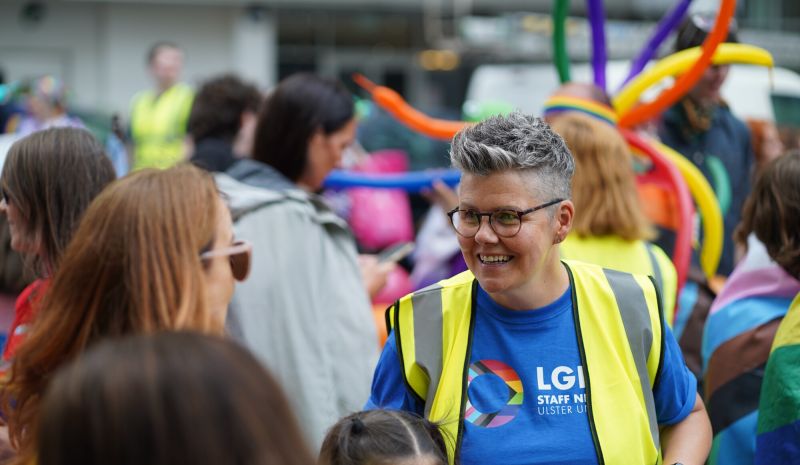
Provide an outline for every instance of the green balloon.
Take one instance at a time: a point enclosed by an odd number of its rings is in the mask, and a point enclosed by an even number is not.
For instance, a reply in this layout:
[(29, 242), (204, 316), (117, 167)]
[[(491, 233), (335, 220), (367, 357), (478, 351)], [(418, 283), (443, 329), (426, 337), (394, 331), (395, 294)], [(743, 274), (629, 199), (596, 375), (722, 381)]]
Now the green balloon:
[(570, 81), (570, 62), (567, 49), (566, 28), (566, 21), (569, 10), (569, 0), (555, 0), (555, 4), (552, 15), (553, 29), (553, 55), (560, 81), (562, 84)]
[(705, 159), (705, 163), (711, 175), (711, 180), (721, 211), (723, 215), (727, 214), (731, 206), (732, 200), (732, 188), (731, 181), (726, 168), (720, 158), (708, 155)]
[(470, 101), (466, 101), (463, 105), (462, 111), (464, 120), (472, 122), (479, 122), (491, 116), (502, 115), (506, 115), (514, 111), (515, 107), (510, 102), (495, 100), (487, 100), (482, 102)]

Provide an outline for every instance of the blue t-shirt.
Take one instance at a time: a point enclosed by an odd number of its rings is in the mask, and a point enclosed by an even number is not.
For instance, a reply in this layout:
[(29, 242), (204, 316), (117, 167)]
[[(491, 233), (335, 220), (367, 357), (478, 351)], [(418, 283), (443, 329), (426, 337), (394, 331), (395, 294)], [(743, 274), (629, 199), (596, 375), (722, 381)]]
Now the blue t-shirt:
[[(569, 289), (553, 303), (538, 309), (523, 311), (509, 310), (494, 302), (486, 292), (479, 288), (469, 373), (463, 439), (460, 458), (463, 465), (494, 463), (523, 464), (597, 463), (585, 403), (585, 384), (580, 359)], [(696, 380), (686, 367), (679, 348), (670, 330), (665, 325), (666, 348), (660, 380), (654, 391), (658, 424), (674, 424), (685, 418), (694, 406), (696, 391)], [(422, 414), (423, 406), (405, 387), (394, 338), (390, 334), (376, 369), (367, 409), (384, 408), (407, 410)]]

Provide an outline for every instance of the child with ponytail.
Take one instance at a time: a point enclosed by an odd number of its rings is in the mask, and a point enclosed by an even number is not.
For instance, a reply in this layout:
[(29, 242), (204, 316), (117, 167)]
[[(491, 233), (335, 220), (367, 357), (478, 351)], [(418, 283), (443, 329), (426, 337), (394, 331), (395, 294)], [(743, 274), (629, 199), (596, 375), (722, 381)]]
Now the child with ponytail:
[(381, 409), (355, 413), (343, 418), (330, 429), (322, 445), (319, 462), (320, 465), (448, 465), (445, 439), (437, 425), (417, 415), (403, 411)]

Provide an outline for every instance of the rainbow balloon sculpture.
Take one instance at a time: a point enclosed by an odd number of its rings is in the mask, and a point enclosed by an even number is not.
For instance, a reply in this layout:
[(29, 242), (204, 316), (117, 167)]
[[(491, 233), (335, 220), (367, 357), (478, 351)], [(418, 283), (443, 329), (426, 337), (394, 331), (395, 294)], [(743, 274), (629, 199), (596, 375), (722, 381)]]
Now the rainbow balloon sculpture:
[[(615, 110), (620, 114), (626, 115), (636, 104), (641, 94), (666, 77), (672, 77), (684, 74), (700, 58), (702, 51), (700, 47), (696, 47), (678, 52), (664, 58), (647, 70), (636, 76), (614, 97), (613, 101)], [(742, 44), (729, 44), (720, 44), (712, 58), (712, 64), (717, 65), (736, 63), (741, 63), (772, 67), (773, 59), (769, 52), (758, 47)]]
[[(691, 0), (679, 0), (657, 25), (650, 38), (632, 62), (630, 71), (621, 88), (612, 98), (613, 108), (584, 100), (556, 95), (546, 103), (546, 111), (574, 110), (590, 114), (618, 127), (634, 151), (649, 158), (655, 168), (671, 187), (680, 211), (680, 229), (677, 236), (673, 258), (678, 274), (680, 288), (686, 279), (691, 251), (692, 215), (696, 204), (702, 220), (703, 240), (701, 251), (701, 267), (709, 278), (714, 276), (722, 251), (723, 231), (720, 201), (699, 169), (677, 152), (655, 141), (640, 137), (628, 129), (656, 118), (689, 91), (710, 65), (738, 63), (773, 67), (772, 56), (765, 49), (741, 44), (723, 44), (736, 4), (736, 0), (721, 0), (716, 20), (703, 45), (666, 56), (645, 71), (646, 64), (652, 60), (661, 44), (686, 16)], [(442, 120), (430, 117), (413, 108), (396, 92), (386, 87), (374, 84), (361, 75), (356, 75), (353, 80), (370, 93), (375, 103), (411, 129), (433, 138), (449, 139), (472, 122)], [(605, 33), (605, 18), (602, 0), (587, 0), (587, 11), (591, 31), (593, 82), (603, 90), (607, 89), (605, 72), (607, 61)], [(569, 0), (554, 0), (552, 46), (555, 66), (562, 84), (570, 81), (570, 64), (566, 40), (566, 21), (569, 9)], [(416, 190), (430, 186), (429, 182), (443, 177), (443, 173), (421, 176), (414, 173), (390, 179), (352, 179), (338, 173), (334, 177), (338, 186), (357, 185), (383, 186)], [(674, 83), (650, 102), (638, 103), (642, 94), (665, 78), (675, 78)], [(456, 174), (451, 172), (445, 182), (457, 182)]]

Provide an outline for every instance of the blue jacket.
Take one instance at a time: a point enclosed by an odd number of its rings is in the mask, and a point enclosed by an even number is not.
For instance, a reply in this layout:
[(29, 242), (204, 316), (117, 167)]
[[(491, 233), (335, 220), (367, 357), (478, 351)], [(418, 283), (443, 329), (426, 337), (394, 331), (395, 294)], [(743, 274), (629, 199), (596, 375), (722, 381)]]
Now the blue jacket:
[[(709, 181), (719, 197), (725, 197), (723, 190), (729, 190), (730, 205), (721, 205), (724, 217), (724, 242), (722, 255), (717, 274), (730, 275), (734, 266), (734, 254), (733, 233), (741, 218), (742, 207), (751, 187), (751, 171), (754, 157), (752, 152), (750, 134), (747, 126), (733, 115), (727, 107), (719, 106), (715, 111), (710, 129), (703, 133), (691, 133), (685, 129), (688, 125), (683, 107), (677, 104), (665, 112), (659, 130), (659, 135), (664, 143), (684, 155), (698, 167)], [(714, 170), (714, 165), (721, 164), (725, 168), (722, 177), (718, 173), (722, 170)]]

